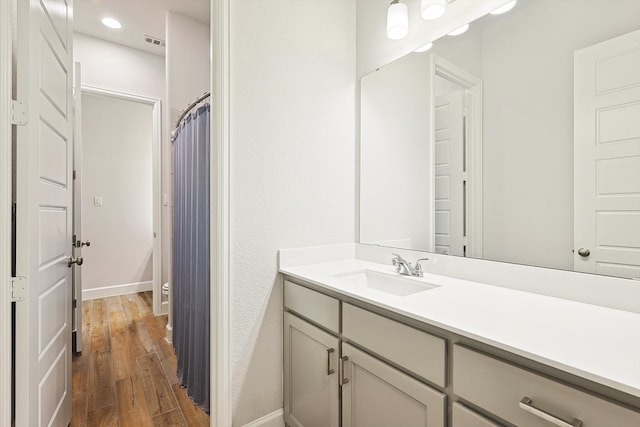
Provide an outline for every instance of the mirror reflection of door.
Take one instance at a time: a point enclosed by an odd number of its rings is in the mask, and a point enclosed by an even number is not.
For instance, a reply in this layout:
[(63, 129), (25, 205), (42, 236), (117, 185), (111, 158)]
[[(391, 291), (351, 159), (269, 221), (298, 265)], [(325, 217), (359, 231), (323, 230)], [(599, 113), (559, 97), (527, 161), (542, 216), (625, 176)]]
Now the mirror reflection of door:
[(574, 270), (630, 278), (640, 278), (640, 30), (576, 51), (574, 58), (575, 85), (574, 90), (574, 123), (575, 129), (574, 152)]
[(464, 90), (458, 86), (439, 76), (435, 78), (435, 145), (434, 149), (435, 175), (435, 206), (434, 215), (435, 253), (465, 256), (466, 250), (466, 241), (464, 222), (465, 215), (464, 190), (464, 179), (463, 175), (464, 167)]

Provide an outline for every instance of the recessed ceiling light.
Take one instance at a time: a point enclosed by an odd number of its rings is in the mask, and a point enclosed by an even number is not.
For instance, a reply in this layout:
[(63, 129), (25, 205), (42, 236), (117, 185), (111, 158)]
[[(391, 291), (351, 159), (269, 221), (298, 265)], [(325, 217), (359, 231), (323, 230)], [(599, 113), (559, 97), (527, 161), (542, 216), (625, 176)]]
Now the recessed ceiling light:
[(427, 51), (431, 49), (434, 43), (430, 42), (426, 44), (425, 45), (414, 50), (415, 53), (422, 53)]
[(114, 29), (121, 29), (122, 27), (121, 23), (117, 20), (113, 18), (108, 17), (104, 17), (101, 21), (103, 25), (104, 25), (109, 28)]
[(500, 7), (490, 12), (490, 14), (497, 15), (505, 13), (509, 11), (516, 5), (517, 1), (518, 0), (513, 0)]
[(469, 26), (469, 24), (468, 23), (448, 33), (449, 36), (456, 36), (464, 33), (468, 30)]

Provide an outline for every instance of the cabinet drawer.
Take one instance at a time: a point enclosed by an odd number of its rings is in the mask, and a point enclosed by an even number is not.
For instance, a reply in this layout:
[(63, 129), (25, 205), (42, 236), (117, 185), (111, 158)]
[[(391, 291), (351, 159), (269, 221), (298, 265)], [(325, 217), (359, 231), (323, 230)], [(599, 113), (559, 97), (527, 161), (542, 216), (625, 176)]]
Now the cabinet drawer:
[(500, 425), (493, 422), (460, 404), (455, 401), (452, 406), (452, 427), (501, 427)]
[(304, 317), (337, 333), (339, 332), (339, 301), (335, 299), (304, 287), (285, 280), (284, 285), (284, 306)]
[[(552, 425), (564, 425), (559, 422), (544, 421), (544, 417), (563, 420), (569, 425), (575, 420), (582, 420), (582, 427), (603, 427), (607, 426), (626, 427), (640, 427), (640, 413), (625, 408), (526, 370), (456, 345), (453, 352), (453, 392), (457, 395), (509, 422), (519, 426), (536, 427), (548, 427)], [(520, 403), (525, 397), (532, 401), (526, 403)]]
[(436, 337), (414, 328), (348, 304), (343, 303), (343, 335), (358, 344), (439, 386), (445, 387), (445, 355), (446, 343), (444, 339)]

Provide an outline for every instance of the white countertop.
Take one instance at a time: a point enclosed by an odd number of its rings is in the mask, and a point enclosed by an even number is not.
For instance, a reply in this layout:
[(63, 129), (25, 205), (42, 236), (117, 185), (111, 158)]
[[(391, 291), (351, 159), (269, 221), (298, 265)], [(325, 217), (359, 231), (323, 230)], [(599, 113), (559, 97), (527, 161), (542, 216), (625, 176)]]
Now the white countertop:
[(630, 394), (640, 398), (640, 314), (527, 292), (426, 273), (423, 278), (414, 278), (439, 286), (403, 298), (369, 288), (356, 288), (333, 276), (348, 271), (368, 270), (396, 274), (393, 266), (357, 259), (349, 259), (323, 263), (281, 267), (280, 272), (287, 275), (420, 321), (493, 346)]

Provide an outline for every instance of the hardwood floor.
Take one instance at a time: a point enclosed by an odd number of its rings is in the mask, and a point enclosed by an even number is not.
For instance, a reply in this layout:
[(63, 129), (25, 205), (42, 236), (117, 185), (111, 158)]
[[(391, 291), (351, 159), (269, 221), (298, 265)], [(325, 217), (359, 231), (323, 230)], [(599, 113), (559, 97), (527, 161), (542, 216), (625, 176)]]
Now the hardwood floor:
[(209, 426), (209, 416), (192, 402), (184, 389), (180, 387), (176, 372), (176, 358), (172, 346), (164, 339), (167, 316), (153, 316), (151, 308), (151, 292), (141, 293), (83, 301), (83, 353), (73, 357), (72, 388), (72, 427), (183, 426)]

